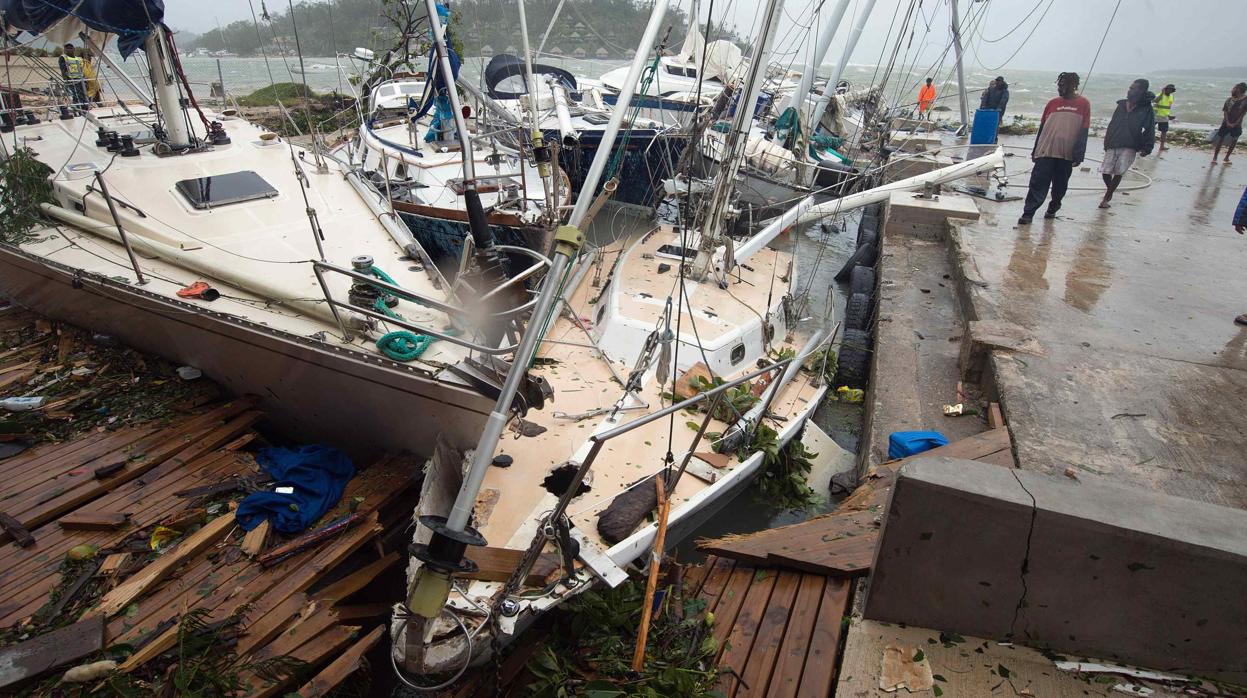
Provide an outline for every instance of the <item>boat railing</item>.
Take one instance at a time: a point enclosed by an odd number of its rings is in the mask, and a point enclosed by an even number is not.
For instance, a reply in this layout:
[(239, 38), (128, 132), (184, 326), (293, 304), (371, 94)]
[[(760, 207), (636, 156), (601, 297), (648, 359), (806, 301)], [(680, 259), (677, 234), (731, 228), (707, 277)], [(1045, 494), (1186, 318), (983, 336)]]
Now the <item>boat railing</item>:
[[(451, 318), (451, 327), (475, 327), (483, 323), (510, 326), (518, 330), (522, 317), (532, 311), (539, 299), (535, 294), (525, 303), (499, 311), (469, 310), (383, 280), (367, 273), (326, 262), (312, 260), (313, 270), (335, 320), (340, 328), (344, 342), (352, 342), (355, 336), (341, 310), (345, 310), (436, 339), (449, 342), (486, 355), (499, 356), (512, 353), (518, 348), (518, 341), (492, 346), (469, 339), (451, 329), (437, 329), (371, 308), (342, 301), (334, 297), (326, 280), (326, 273), (334, 273), (443, 313)], [(515, 287), (550, 266), (550, 260), (538, 252), (517, 246), (496, 245), (499, 252), (519, 254), (532, 258), (534, 263), (497, 286), (483, 293), (479, 300), (483, 303), (507, 289)], [(512, 332), (508, 336), (518, 336), (518, 332)]]

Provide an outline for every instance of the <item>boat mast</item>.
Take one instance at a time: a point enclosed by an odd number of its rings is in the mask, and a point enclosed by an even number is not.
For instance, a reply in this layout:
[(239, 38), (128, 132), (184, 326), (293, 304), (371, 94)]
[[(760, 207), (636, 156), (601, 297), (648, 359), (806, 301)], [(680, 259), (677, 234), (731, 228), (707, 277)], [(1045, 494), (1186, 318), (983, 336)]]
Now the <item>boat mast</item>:
[(537, 92), (537, 86), (534, 79), (533, 64), (533, 58), (531, 53), (526, 19), (525, 0), (518, 0), (518, 4), (522, 49), (524, 54), (525, 80), (529, 98), (531, 117), (535, 128), (537, 124), (539, 102)]
[(848, 7), (850, 0), (838, 0), (837, 4), (828, 17), (816, 42), (808, 69), (803, 73), (797, 89), (786, 100), (786, 107), (795, 107), (802, 116), (806, 116), (805, 101), (812, 87), (818, 69), (825, 59), (830, 47), (831, 42)]
[(815, 107), (810, 124), (811, 134), (816, 132), (829, 103), (834, 96), (840, 79), (862, 33), (875, 4), (876, 0), (867, 0), (850, 33), (840, 59), (836, 66), (830, 79)]
[(958, 81), (961, 120), (964, 130), (969, 128), (967, 96), (964, 78), (963, 66), (962, 47), (959, 23), (958, 0), (950, 0), (951, 22), (951, 28), (956, 60), (956, 69)]
[(751, 58), (745, 82), (739, 91), (731, 128), (724, 142), (724, 154), (710, 201), (710, 208), (703, 222), (697, 260), (693, 265), (696, 275), (702, 278), (710, 276), (713, 269), (713, 254), (721, 238), (721, 229), (731, 194), (735, 189), (737, 176), (753, 119), (753, 113), (762, 88), (762, 78), (769, 60), (771, 42), (783, 4), (783, 0), (769, 0), (754, 54)]
[(172, 48), (168, 40), (167, 29), (161, 25), (156, 25), (144, 41), (144, 50), (147, 55), (151, 80), (155, 89), (154, 99), (167, 136), (166, 144), (175, 149), (189, 147), (193, 144), (190, 126), (183, 107), (171, 55)]
[[(579, 227), (584, 220), (638, 81), (666, 14), (669, 0), (655, 0), (654, 7), (608, 125), (568, 223), (558, 229), (550, 268), (497, 400), (479, 439), (468, 470), (448, 517), (421, 517), (421, 524), (434, 531), (429, 545), (416, 547), (413, 554), (424, 563), (408, 591), (407, 606), (412, 615), (403, 622), (404, 642), (408, 647), (421, 643), (427, 626), (441, 614), (449, 596), (452, 575), (465, 569), (464, 556), (467, 545), (485, 545), (485, 540), (468, 525), (480, 488), (512, 410), (514, 399), (531, 357), (535, 354), (546, 324), (562, 289), (563, 276), (583, 241)], [(435, 0), (426, 0), (435, 42), (441, 56), (446, 76), (450, 74), (443, 34), (435, 9)], [(457, 119), (462, 119), (456, 96), (454, 102)], [(470, 159), (468, 150), (465, 154), (465, 168)], [(466, 130), (461, 130), (461, 137), (466, 141)]]
[[(426, 7), (433, 40), (433, 47), (437, 54), (442, 81), (449, 99), (461, 148), (464, 179), (463, 183), (465, 208), (468, 215), (470, 232), (483, 273), (499, 269), (501, 264), (494, 246), (494, 238), (488, 224), (488, 220), (479, 196), (474, 164), (474, 156), (471, 138), (462, 109), (457, 90), (444, 29), (439, 19), (436, 0), (426, 0)], [(435, 80), (435, 75), (428, 78)]]

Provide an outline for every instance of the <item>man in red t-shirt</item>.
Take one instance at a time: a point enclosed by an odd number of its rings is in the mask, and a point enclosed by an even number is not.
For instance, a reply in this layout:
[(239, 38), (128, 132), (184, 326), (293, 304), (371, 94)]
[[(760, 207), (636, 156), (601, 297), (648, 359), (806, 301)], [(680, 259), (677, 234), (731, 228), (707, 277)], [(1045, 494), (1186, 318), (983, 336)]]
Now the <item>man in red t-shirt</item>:
[(1031, 156), (1033, 164), (1023, 213), (1018, 221), (1018, 225), (1028, 225), (1051, 189), (1051, 197), (1044, 218), (1054, 219), (1067, 189), (1072, 170), (1084, 160), (1090, 125), (1090, 105), (1087, 99), (1077, 94), (1080, 78), (1076, 73), (1066, 72), (1059, 75), (1057, 81), (1058, 97), (1049, 101), (1044, 110)]

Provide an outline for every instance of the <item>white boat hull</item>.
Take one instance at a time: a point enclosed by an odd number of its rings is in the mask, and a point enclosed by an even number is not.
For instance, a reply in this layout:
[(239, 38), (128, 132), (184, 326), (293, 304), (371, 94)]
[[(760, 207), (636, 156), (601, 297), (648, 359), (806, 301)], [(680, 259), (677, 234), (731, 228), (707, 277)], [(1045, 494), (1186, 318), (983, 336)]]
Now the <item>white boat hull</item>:
[(0, 244), (0, 294), (49, 317), (114, 337), (127, 345), (195, 367), (233, 393), (258, 395), (270, 420), (286, 435), (305, 441), (332, 444), (362, 458), (379, 451), (404, 450), (427, 456), (438, 433), (461, 447), (473, 444), (493, 403), (476, 392), (433, 379), (428, 373), (339, 345), (333, 337), (323, 341), (291, 334), (196, 304), (177, 301), (107, 278), (91, 275)]

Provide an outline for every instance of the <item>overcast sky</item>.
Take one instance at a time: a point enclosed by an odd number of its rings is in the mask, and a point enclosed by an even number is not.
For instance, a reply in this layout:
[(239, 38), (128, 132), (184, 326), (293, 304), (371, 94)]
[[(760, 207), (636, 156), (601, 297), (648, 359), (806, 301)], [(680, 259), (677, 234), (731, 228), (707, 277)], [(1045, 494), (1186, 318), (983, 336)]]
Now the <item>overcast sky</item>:
[[(1247, 27), (1247, 0), (1201, 0), (1196, 4), (1173, 0), (1123, 0), (1110, 29), (1108, 25), (1118, 0), (960, 0), (967, 69), (994, 72), (1013, 69), (1073, 70), (1086, 73), (1103, 37), (1105, 41), (1095, 71), (1141, 75), (1166, 69), (1190, 69), (1247, 65), (1243, 32)], [(251, 19), (247, 0), (166, 0), (166, 22), (176, 28), (200, 32), (240, 19)], [(949, 39), (949, 0), (922, 0), (918, 28), (908, 48), (907, 64), (930, 65), (938, 59)], [(877, 64), (886, 47), (895, 45), (895, 29), (888, 40), (889, 24), (900, 23), (910, 0), (878, 0), (850, 63)], [(807, 25), (818, 0), (786, 0), (778, 47), (782, 50), (803, 42), (807, 32), (796, 27)], [(756, 19), (763, 0), (715, 0), (715, 16), (722, 17), (726, 13), (744, 35), (760, 24)], [(839, 58), (849, 24), (846, 18), (825, 62), (833, 63)], [(266, 0), (270, 11), (285, 10), (287, 0)], [(849, 15), (859, 12), (869, 0), (851, 0)], [(700, 0), (703, 22), (711, 0)], [(671, 0), (687, 10), (691, 0)], [(829, 7), (837, 0), (825, 0)]]

